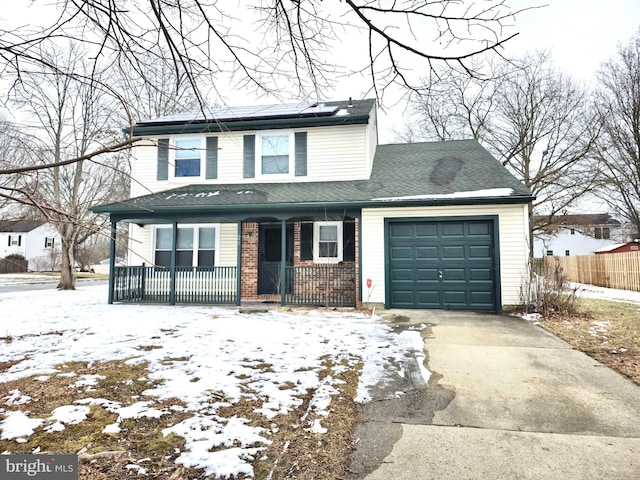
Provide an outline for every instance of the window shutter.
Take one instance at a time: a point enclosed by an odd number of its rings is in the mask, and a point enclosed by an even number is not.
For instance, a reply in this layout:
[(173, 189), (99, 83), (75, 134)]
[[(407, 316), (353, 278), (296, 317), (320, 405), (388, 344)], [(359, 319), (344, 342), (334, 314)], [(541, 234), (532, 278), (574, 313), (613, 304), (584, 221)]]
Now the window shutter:
[(301, 223), (300, 229), (300, 260), (313, 260), (313, 223)]
[(168, 169), (169, 147), (169, 139), (158, 139), (157, 164), (157, 180), (168, 180)]
[(47, 243), (48, 245), (48, 237), (45, 237), (44, 242), (44, 248), (47, 248), (48, 247)]
[(307, 176), (307, 132), (295, 132), (295, 176)]
[(206, 137), (206, 168), (205, 179), (217, 179), (217, 172), (218, 150), (218, 137)]
[(355, 222), (343, 222), (343, 261), (355, 261), (355, 237), (356, 233), (355, 226)]
[(255, 178), (255, 166), (256, 162), (255, 153), (255, 135), (245, 135), (244, 138), (243, 161), (243, 178)]
[(8, 235), (8, 246), (11, 246), (11, 235)]
[(21, 246), (21, 235), (18, 235), (18, 246)]

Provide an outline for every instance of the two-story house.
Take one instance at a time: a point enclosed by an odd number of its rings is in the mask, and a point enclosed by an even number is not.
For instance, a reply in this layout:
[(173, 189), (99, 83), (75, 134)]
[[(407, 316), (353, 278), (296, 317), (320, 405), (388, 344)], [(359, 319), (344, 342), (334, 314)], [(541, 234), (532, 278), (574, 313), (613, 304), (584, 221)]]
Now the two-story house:
[(589, 214), (573, 214), (557, 215), (550, 219), (544, 216), (534, 216), (532, 223), (545, 226), (534, 238), (534, 257), (553, 256), (561, 256), (590, 255), (599, 250), (621, 242), (625, 242), (631, 239), (628, 228), (608, 213), (593, 213)]
[(54, 225), (40, 220), (27, 220), (19, 219), (0, 221), (0, 258), (4, 258), (12, 254), (21, 255), (28, 261), (28, 269), (34, 271), (54, 270), (59, 268), (60, 259), (59, 255), (60, 237)]
[(131, 198), (92, 209), (110, 215), (113, 230), (120, 221), (130, 224), (129, 266), (111, 268), (109, 301), (231, 303), (259, 301), (298, 305), (355, 306), (362, 302), (398, 308), (444, 308), (500, 311), (503, 305), (517, 304), (528, 266), (528, 205), (533, 195), (475, 140), (408, 144), (378, 145), (375, 100), (232, 108), (168, 116), (135, 124), (132, 135), (144, 137), (133, 149)]

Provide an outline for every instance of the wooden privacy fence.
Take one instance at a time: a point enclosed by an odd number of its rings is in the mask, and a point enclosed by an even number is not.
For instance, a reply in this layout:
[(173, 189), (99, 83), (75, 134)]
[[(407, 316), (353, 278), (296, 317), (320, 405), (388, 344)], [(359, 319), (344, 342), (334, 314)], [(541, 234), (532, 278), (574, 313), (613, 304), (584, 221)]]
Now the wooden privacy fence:
[(0, 259), (0, 274), (13, 273), (22, 273), (27, 272), (28, 268), (28, 260), (18, 260)]
[(640, 291), (640, 252), (626, 252), (628, 253), (605, 254), (582, 256), (569, 256), (559, 257), (546, 256), (543, 260), (545, 271), (554, 272), (560, 267), (562, 274), (567, 281), (587, 284), (604, 287), (636, 291)]

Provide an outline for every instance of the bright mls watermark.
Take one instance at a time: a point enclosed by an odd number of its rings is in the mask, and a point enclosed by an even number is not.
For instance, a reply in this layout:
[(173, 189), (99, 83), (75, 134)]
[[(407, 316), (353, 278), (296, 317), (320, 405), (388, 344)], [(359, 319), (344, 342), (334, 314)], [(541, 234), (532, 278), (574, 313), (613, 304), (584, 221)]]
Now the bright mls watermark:
[(37, 479), (44, 480), (78, 480), (78, 457), (75, 455), (0, 455), (0, 479), (7, 480)]

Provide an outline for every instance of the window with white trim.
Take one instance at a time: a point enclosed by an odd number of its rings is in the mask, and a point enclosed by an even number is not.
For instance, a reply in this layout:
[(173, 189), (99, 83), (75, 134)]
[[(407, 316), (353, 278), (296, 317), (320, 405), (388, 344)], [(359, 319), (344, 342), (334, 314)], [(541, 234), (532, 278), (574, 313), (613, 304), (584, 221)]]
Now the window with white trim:
[(314, 261), (318, 263), (337, 263), (343, 261), (343, 233), (342, 231), (343, 225), (341, 221), (325, 221), (321, 222), (314, 222), (313, 248), (314, 256)]
[(9, 235), (8, 247), (9, 246), (20, 246), (21, 244), (21, 235)]
[(49, 249), (54, 248), (54, 245), (55, 241), (54, 237), (45, 237), (45, 248)]
[(201, 177), (203, 169), (203, 156), (205, 150), (202, 145), (204, 136), (199, 138), (175, 139), (172, 157), (174, 166), (173, 170), (175, 178), (186, 177)]
[(261, 132), (256, 135), (256, 172), (261, 176), (289, 176), (293, 175), (294, 169), (294, 150), (295, 144), (293, 132)]
[[(219, 225), (179, 225), (177, 229), (176, 250), (176, 266), (195, 266), (212, 267), (216, 265), (218, 258)], [(173, 231), (172, 226), (155, 226), (153, 259), (156, 266), (170, 266)]]

